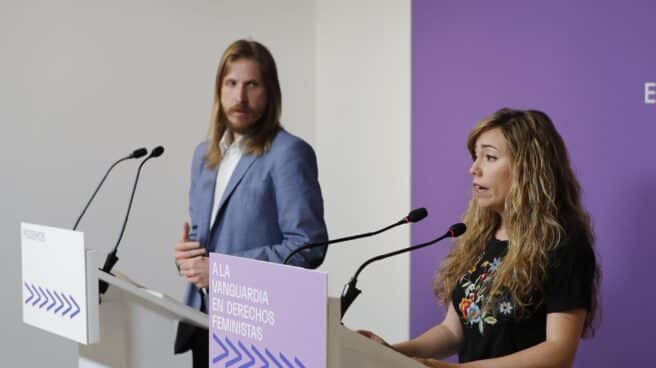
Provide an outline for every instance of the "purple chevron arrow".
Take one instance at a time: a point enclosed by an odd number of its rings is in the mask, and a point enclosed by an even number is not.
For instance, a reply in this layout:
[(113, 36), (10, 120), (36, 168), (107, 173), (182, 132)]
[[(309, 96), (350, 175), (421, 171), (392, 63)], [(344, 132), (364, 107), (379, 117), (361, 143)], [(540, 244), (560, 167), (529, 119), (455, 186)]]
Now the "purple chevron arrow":
[(294, 361), (297, 365), (300, 368), (305, 368), (305, 367), (300, 360), (296, 357), (295, 356)]
[(273, 361), (278, 368), (283, 368), (282, 365), (280, 365), (272, 353), (267, 349), (265, 349), (265, 351), (270, 360)]
[(47, 296), (46, 294), (41, 287), (40, 285), (39, 287), (38, 287), (41, 293), (42, 294), (43, 294), (45, 300), (44, 300), (42, 304), (39, 305), (39, 309), (43, 308), (48, 302), (49, 301)]
[(294, 368), (289, 361), (284, 355), (282, 352), (278, 354), (280, 357), (287, 366), (289, 368)]
[(54, 312), (52, 313), (57, 314), (62, 307), (63, 309), (64, 303), (60, 297), (57, 293), (58, 292), (53, 291), (54, 294), (60, 304), (59, 305), (54, 311)]
[(222, 353), (213, 358), (212, 363), (213, 364), (215, 364), (220, 361), (226, 358), (229, 354), (228, 350), (225, 347), (225, 346), (217, 336), (213, 332), (212, 336), (214, 341), (220, 346), (223, 351)]
[(66, 315), (72, 308), (71, 304), (70, 303), (66, 297), (65, 294), (62, 293), (61, 296), (66, 303), (68, 307), (65, 311), (62, 312), (62, 316), (66, 316)]
[(24, 303), (27, 304), (33, 299), (34, 295), (34, 293), (28, 284), (25, 282), (24, 284), (27, 289), (30, 293), (30, 296), (26, 299)]
[(241, 368), (248, 368), (254, 365), (255, 361), (253, 356), (243, 344), (241, 341), (238, 341), (238, 343), (239, 347), (243, 350), (248, 357), (249, 357), (250, 361), (247, 362), (240, 366), (238, 367)]
[(234, 358), (226, 363), (225, 368), (229, 367), (240, 361), (242, 357), (242, 354), (238, 351), (230, 340), (226, 337), (225, 339), (229, 346), (237, 355), (238, 356)]
[(264, 365), (259, 368), (269, 368), (269, 364), (267, 360), (264, 357), (257, 349), (254, 345), (251, 345), (251, 349), (255, 352), (258, 357), (264, 364)]
[(72, 301), (76, 309), (76, 311), (70, 315), (70, 319), (71, 319), (76, 316), (80, 312), (80, 308), (78, 304), (76, 302), (72, 295), (69, 295), (70, 300)]
[(32, 306), (34, 306), (41, 300), (41, 296), (37, 288), (37, 287), (33, 286), (35, 285), (33, 283), (32, 286), (35, 292), (36, 292), (37, 298), (32, 302)]
[(52, 301), (52, 303), (47, 307), (47, 311), (50, 311), (56, 303), (56, 301), (52, 294), (51, 293), (49, 289), (46, 289), (46, 293), (47, 292), (49, 296)]

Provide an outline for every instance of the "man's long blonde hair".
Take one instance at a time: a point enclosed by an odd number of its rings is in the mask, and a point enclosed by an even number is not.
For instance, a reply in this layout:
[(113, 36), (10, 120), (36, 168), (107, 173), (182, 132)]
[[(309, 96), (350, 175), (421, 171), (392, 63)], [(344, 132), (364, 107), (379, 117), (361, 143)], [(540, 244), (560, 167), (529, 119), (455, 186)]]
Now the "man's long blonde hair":
[[(580, 201), (581, 188), (571, 168), (565, 144), (548, 116), (543, 112), (532, 110), (524, 111), (504, 108), (479, 122), (468, 136), (467, 147), (471, 155), (475, 158), (475, 145), (478, 138), (485, 132), (496, 128), (500, 129), (507, 143), (511, 160), (511, 185), (504, 204), (505, 225), (509, 239), (507, 254), (495, 273), (484, 309), (490, 310), (496, 297), (506, 291), (520, 312), (530, 306), (539, 306), (545, 300), (533, 300), (536, 290), (543, 296), (549, 252), (553, 250), (568, 236), (575, 236), (585, 240), (592, 246), (594, 241), (589, 218)], [(478, 260), (483, 253), (487, 242), (493, 238), (501, 222), (500, 216), (492, 210), (479, 207), (475, 198), (472, 198), (464, 215), (467, 231), (456, 243), (440, 268), (434, 283), (435, 294), (446, 304), (450, 302), (452, 292), (458, 281)], [(592, 324), (596, 314), (599, 271), (596, 267), (590, 305), (584, 327), (584, 335), (594, 334)]]
[(209, 146), (205, 158), (207, 167), (211, 169), (217, 166), (221, 160), (221, 151), (219, 145), (220, 140), (227, 129), (227, 116), (221, 105), (221, 88), (224, 77), (232, 63), (238, 60), (246, 59), (255, 61), (259, 66), (267, 97), (267, 106), (261, 118), (244, 138), (245, 148), (245, 153), (259, 155), (268, 150), (281, 126), (279, 121), (282, 109), (282, 96), (275, 62), (269, 50), (263, 45), (255, 41), (242, 39), (234, 42), (225, 50), (219, 63), (214, 86), (215, 90), (210, 121), (210, 129), (208, 135)]

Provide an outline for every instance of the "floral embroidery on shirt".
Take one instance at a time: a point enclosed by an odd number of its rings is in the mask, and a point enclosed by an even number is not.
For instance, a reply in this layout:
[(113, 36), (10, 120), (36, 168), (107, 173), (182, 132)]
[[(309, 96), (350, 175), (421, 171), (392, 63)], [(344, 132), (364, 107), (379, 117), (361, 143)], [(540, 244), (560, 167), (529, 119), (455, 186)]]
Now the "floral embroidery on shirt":
[(499, 303), (499, 313), (503, 314), (503, 315), (507, 316), (511, 315), (513, 311), (513, 307), (511, 302), (508, 302), (507, 301)]
[[(507, 316), (512, 313), (513, 309), (512, 303), (508, 301), (503, 301), (499, 302), (496, 308), (498, 310), (490, 312), (480, 310), (486, 301), (488, 288), (490, 284), (491, 277), (501, 264), (501, 257), (496, 257), (491, 261), (487, 261), (480, 262), (480, 265), (467, 272), (460, 280), (459, 286), (464, 289), (464, 296), (460, 301), (458, 307), (459, 312), (464, 324), (473, 327), (478, 327), (479, 333), (484, 334), (485, 325), (495, 325), (498, 321), (495, 315), (498, 311), (499, 315)], [(470, 279), (477, 268), (481, 271), (474, 280)]]

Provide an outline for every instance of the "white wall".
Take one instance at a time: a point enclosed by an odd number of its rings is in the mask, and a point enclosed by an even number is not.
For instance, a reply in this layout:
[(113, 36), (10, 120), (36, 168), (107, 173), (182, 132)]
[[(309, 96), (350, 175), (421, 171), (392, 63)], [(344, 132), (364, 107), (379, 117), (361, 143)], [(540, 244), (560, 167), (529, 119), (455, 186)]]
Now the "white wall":
[[(76, 364), (76, 345), (22, 324), (19, 221), (26, 221), (70, 228), (92, 190), (110, 162), (137, 147), (164, 144), (167, 153), (145, 166), (116, 267), (136, 280), (179, 298), (185, 285), (174, 271), (171, 249), (186, 218), (189, 162), (194, 145), (206, 135), (215, 67), (219, 56), (227, 44), (240, 37), (252, 37), (270, 47), (278, 64), (283, 92), (283, 124), (292, 132), (305, 138), (317, 148), (330, 235), (334, 237), (380, 227), (396, 219), (409, 209), (410, 28), (409, 1), (363, 2), (358, 8), (343, 0), (213, 1), (12, 1), (2, 0), (0, 15), (0, 166), (2, 170), (0, 228), (5, 235), (4, 266), (0, 268), (0, 365), (70, 367)], [(364, 291), (346, 318), (347, 326), (376, 328), (393, 341), (408, 334), (408, 257), (372, 266), (361, 276), (360, 285)], [(81, 224), (88, 246), (106, 253), (114, 244), (121, 224), (136, 167), (134, 161), (116, 168)], [(330, 291), (336, 295), (363, 258), (409, 243), (407, 229), (399, 229), (377, 241), (354, 242), (352, 247), (331, 249), (324, 269), (330, 272)], [(135, 327), (149, 336), (151, 346), (172, 346), (174, 326), (155, 325), (147, 319)], [(168, 350), (144, 357), (152, 367), (189, 367), (189, 357), (172, 357)]]
[[(381, 228), (403, 217), (410, 209), (410, 0), (363, 1), (319, 0), (317, 4), (316, 89), (317, 152), (320, 158), (320, 177), (326, 205), (326, 219), (331, 237), (338, 237)], [(391, 341), (407, 340), (409, 332), (409, 256), (401, 255), (371, 265), (359, 276), (358, 285), (363, 292), (349, 310), (344, 321), (346, 326), (356, 329), (372, 329)], [(336, 245), (330, 249), (323, 270), (329, 271), (329, 293), (337, 296), (361, 263), (373, 256), (409, 245), (409, 227), (401, 227), (373, 238)]]

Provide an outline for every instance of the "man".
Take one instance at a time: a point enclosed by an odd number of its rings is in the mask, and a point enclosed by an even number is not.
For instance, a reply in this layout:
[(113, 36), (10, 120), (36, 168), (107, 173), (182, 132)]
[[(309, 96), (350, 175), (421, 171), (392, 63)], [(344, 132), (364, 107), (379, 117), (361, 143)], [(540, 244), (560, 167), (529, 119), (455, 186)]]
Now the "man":
[[(215, 93), (208, 140), (197, 147), (193, 155), (189, 199), (189, 210), (191, 225), (185, 223), (181, 240), (175, 246), (175, 258), (181, 274), (190, 282), (186, 296), (186, 304), (207, 312), (203, 288), (208, 288), (209, 270), (208, 251), (274, 262), (280, 262), (295, 249), (307, 243), (325, 241), (327, 236), (323, 215), (323, 202), (318, 181), (316, 158), (313, 150), (306, 142), (286, 132), (280, 125), (281, 95), (275, 62), (267, 48), (255, 41), (239, 40), (227, 47), (220, 61), (215, 82)], [(194, 367), (208, 367), (208, 331), (180, 323), (174, 351), (180, 353), (192, 349)], [(290, 263), (298, 266), (314, 268), (321, 264), (326, 249), (316, 249), (295, 254)]]

